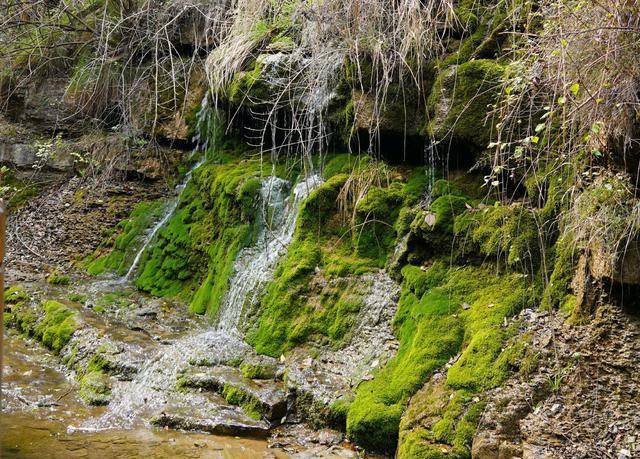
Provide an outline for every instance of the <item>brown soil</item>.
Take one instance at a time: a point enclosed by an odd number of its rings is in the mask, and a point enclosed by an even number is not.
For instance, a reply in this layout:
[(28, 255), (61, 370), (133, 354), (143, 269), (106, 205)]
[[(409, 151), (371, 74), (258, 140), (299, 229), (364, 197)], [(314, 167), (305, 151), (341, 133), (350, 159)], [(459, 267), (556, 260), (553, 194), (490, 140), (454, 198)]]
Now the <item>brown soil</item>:
[(108, 231), (129, 214), (134, 204), (142, 200), (155, 199), (167, 194), (167, 186), (159, 181), (153, 182), (111, 180), (100, 183), (75, 177), (54, 182), (41, 190), (37, 197), (31, 198), (28, 203), (10, 215), (7, 224), (7, 255), (8, 281), (30, 280), (39, 278), (54, 270), (66, 272), (75, 269), (76, 263), (94, 251), (105, 238)]
[(592, 321), (586, 325), (569, 325), (562, 314), (550, 314), (525, 311), (525, 333), (531, 338), (527, 356), (538, 364), (526, 374), (522, 371), (501, 387), (491, 392), (490, 401), (474, 441), (473, 449), (474, 457), (485, 458), (607, 458), (624, 459), (640, 457), (640, 317), (609, 303), (604, 303), (598, 308)]

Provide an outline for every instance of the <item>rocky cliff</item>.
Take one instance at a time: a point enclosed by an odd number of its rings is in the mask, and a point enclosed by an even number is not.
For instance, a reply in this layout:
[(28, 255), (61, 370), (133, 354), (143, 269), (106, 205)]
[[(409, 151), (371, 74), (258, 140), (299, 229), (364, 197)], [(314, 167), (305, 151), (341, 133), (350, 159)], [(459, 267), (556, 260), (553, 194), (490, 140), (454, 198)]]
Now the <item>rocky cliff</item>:
[[(188, 304), (190, 311), (216, 323), (222, 317), (243, 257), (286, 224), (264, 195), (264, 180), (280, 179), (284, 199), (294, 199), (295, 186), (314, 174), (321, 176), (301, 201), (282, 249), (238, 310), (239, 333), (256, 353), (280, 360), (291, 419), (343, 431), (348, 439), (366, 451), (405, 458), (636, 457), (640, 422), (636, 412), (640, 379), (638, 352), (640, 228), (638, 173), (640, 11), (633, 2), (611, 1), (336, 1), (302, 2), (192, 1), (134, 2), (91, 1), (11, 10), (21, 25), (22, 48), (9, 42), (11, 29), (2, 33), (3, 59), (12, 61), (0, 75), (5, 112), (0, 127), (3, 192), (12, 209), (9, 227), (10, 279), (25, 281), (40, 277), (125, 275), (131, 269), (136, 290)], [(182, 180), (174, 205), (163, 199)], [(36, 20), (53, 32), (32, 30)], [(245, 396), (237, 404), (255, 403)]]

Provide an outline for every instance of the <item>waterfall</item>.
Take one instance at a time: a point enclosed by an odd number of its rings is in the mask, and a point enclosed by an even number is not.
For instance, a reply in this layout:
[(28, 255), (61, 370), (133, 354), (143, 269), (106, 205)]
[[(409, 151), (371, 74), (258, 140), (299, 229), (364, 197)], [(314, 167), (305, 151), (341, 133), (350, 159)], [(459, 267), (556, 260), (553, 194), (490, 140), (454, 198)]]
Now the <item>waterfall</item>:
[(256, 245), (241, 250), (234, 264), (234, 274), (231, 279), (229, 289), (223, 301), (219, 318), (219, 328), (226, 331), (233, 331), (237, 329), (246, 306), (254, 304), (266, 283), (272, 278), (275, 266), (292, 240), (300, 204), (322, 181), (319, 175), (313, 173), (294, 187), (292, 197), (288, 192), (288, 182), (273, 176), (264, 180), (260, 192), (263, 208), (258, 221), (259, 231)]
[(427, 186), (427, 190), (424, 201), (428, 206), (431, 202), (433, 197), (433, 189), (436, 179), (436, 170), (437, 164), (439, 159), (437, 155), (437, 152), (432, 142), (426, 141), (424, 149), (424, 160), (427, 167), (426, 173), (428, 181)]
[(251, 348), (244, 342), (237, 330), (244, 307), (249, 302), (255, 301), (273, 275), (277, 262), (285, 254), (293, 236), (300, 204), (322, 181), (321, 176), (313, 174), (294, 186), (291, 194), (289, 182), (273, 176), (264, 179), (260, 190), (261, 212), (258, 218), (259, 232), (256, 244), (241, 251), (234, 264), (234, 271), (228, 292), (223, 301), (218, 328), (194, 331), (170, 344), (162, 345), (155, 354), (143, 363), (139, 372), (131, 382), (118, 382), (113, 391), (113, 398), (104, 414), (78, 429), (70, 426), (70, 430), (89, 430), (132, 427), (143, 417), (149, 417), (161, 411), (186, 413), (190, 416), (209, 419), (218, 418), (232, 418), (235, 413), (219, 406), (205, 393), (176, 391), (176, 382), (182, 370), (193, 362), (206, 362), (213, 365), (235, 359), (251, 352)]

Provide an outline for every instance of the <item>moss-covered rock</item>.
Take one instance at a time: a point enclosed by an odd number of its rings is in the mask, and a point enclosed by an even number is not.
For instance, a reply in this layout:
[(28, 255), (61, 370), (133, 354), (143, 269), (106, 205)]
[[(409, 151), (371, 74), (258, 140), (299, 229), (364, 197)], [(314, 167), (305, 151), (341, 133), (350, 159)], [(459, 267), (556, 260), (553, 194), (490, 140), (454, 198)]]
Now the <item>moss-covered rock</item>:
[(57, 271), (55, 271), (48, 275), (46, 279), (49, 284), (56, 285), (67, 285), (71, 282), (69, 276), (62, 274)]
[(487, 147), (493, 126), (493, 122), (489, 114), (500, 93), (500, 86), (504, 71), (500, 64), (492, 60), (480, 59), (446, 67), (440, 70), (428, 101), (429, 119), (427, 131), (436, 141), (442, 144), (443, 150), (449, 151), (449, 146), (453, 146), (453, 152), (461, 157), (463, 163), (469, 163), (475, 153)]
[[(396, 333), (400, 342), (397, 356), (375, 375), (373, 380), (361, 384), (347, 417), (347, 432), (352, 439), (366, 448), (381, 451), (393, 451), (397, 445), (400, 420), (408, 398), (417, 391), (430, 376), (456, 354), (461, 353), (460, 357), (451, 367), (445, 380), (450, 390), (470, 394), (495, 386), (508, 375), (508, 366), (497, 358), (508, 335), (499, 325), (509, 316), (514, 314), (534, 298), (525, 278), (517, 274), (499, 276), (490, 268), (468, 266), (463, 268), (453, 267), (446, 269), (444, 264), (437, 263), (424, 273), (420, 268), (404, 267), (405, 280), (395, 321)], [(453, 442), (456, 434), (440, 434), (440, 441)], [(470, 436), (465, 433), (465, 448), (470, 448)], [(445, 427), (442, 423), (436, 429)], [(451, 418), (459, 419), (451, 414)]]
[(169, 296), (180, 295), (190, 300), (190, 309), (194, 312), (215, 317), (231, 276), (234, 262), (239, 250), (251, 243), (256, 233), (257, 195), (261, 185), (261, 180), (272, 173), (272, 165), (259, 160), (245, 160), (232, 156), (224, 156), (221, 164), (207, 163), (193, 173), (193, 177), (181, 195), (177, 208), (162, 229), (158, 231), (155, 243), (142, 255), (136, 286), (155, 295)]
[(86, 404), (97, 406), (108, 404), (111, 397), (111, 386), (109, 377), (101, 371), (94, 370), (86, 373), (80, 378), (80, 384), (79, 395)]
[(485, 256), (495, 258), (498, 262), (503, 261), (507, 266), (530, 272), (537, 271), (540, 262), (541, 232), (540, 223), (537, 219), (535, 212), (521, 203), (507, 205), (496, 202), (494, 206), (486, 206), (470, 209), (456, 219), (454, 229), (463, 250), (467, 252), (478, 252)]
[(56, 353), (60, 353), (62, 349), (70, 340), (78, 325), (75, 316), (75, 312), (59, 302), (50, 300), (37, 305), (30, 305), (23, 301), (17, 302), (12, 305), (9, 326), (16, 328), (22, 333), (33, 337), (50, 349)]
[[(338, 347), (347, 338), (362, 304), (363, 287), (359, 275), (385, 265), (396, 240), (395, 225), (402, 208), (412, 206), (424, 193), (426, 185), (424, 170), (419, 169), (407, 177), (397, 175), (391, 181), (381, 180), (379, 185), (370, 185), (369, 179), (361, 177), (380, 164), (369, 165), (340, 156), (327, 163), (327, 168), (335, 174), (313, 192), (301, 207), (293, 241), (286, 257), (277, 268), (272, 282), (256, 310), (257, 325), (248, 332), (247, 339), (260, 352), (277, 357), (285, 351), (309, 341)], [(361, 192), (361, 196), (354, 204), (351, 198)], [(355, 226), (348, 221), (355, 217)], [(362, 182), (364, 191), (359, 188)]]

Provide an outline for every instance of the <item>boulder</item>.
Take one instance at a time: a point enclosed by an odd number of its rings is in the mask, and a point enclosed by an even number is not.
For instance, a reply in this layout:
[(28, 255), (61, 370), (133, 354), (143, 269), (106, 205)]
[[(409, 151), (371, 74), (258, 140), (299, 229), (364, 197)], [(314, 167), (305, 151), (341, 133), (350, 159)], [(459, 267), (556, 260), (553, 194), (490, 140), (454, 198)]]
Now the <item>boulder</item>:
[(226, 397), (229, 402), (234, 404), (238, 402), (242, 404), (249, 403), (257, 410), (262, 417), (271, 422), (279, 422), (287, 413), (287, 400), (283, 384), (279, 381), (269, 380), (252, 380), (244, 377), (239, 369), (225, 366), (219, 366), (212, 368), (189, 370), (181, 377), (178, 384), (183, 388), (192, 388), (212, 390), (222, 394)]

